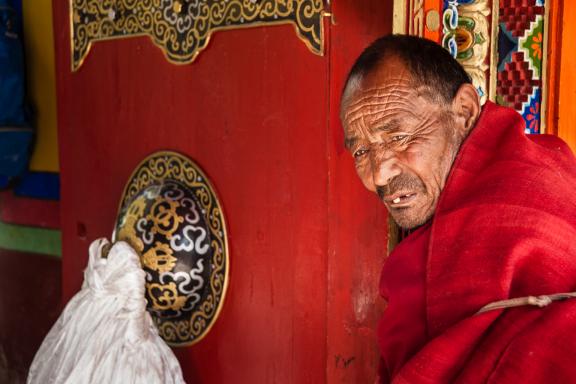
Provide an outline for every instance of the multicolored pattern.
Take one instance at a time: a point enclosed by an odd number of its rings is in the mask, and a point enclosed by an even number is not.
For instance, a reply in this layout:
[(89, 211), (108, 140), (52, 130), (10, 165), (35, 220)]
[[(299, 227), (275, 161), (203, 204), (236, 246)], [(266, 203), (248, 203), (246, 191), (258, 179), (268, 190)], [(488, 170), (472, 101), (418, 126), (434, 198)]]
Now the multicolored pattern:
[(542, 99), (542, 72), (545, 13), (544, 0), (501, 0), (500, 5), (498, 47), (498, 59), (497, 92), (496, 100), (499, 104), (511, 107), (517, 110), (525, 119), (527, 133), (540, 133), (540, 122)]
[[(546, 24), (545, 0), (501, 0), (497, 2), (492, 0), (443, 0), (439, 3), (432, 0), (394, 0), (394, 33), (407, 33), (431, 39), (443, 45), (464, 67), (471, 77), (483, 103), (488, 99), (517, 110), (525, 119), (527, 133), (539, 133), (544, 130), (541, 125), (543, 61)], [(441, 16), (441, 30), (438, 36), (434, 23), (427, 23), (439, 12)]]
[(442, 44), (462, 65), (471, 77), (483, 103), (488, 99), (489, 91), (489, 59), (491, 26), (490, 28), (491, 14), (491, 0), (444, 0), (442, 17), (443, 21)]

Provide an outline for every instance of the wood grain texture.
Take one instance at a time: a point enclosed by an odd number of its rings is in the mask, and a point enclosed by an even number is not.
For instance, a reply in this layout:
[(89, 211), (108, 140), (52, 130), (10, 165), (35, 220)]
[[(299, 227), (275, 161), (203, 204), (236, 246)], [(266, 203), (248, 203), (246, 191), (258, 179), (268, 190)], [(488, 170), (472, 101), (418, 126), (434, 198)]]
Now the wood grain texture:
[(348, 72), (361, 51), (378, 37), (392, 31), (392, 1), (376, 1), (364, 2), (362, 7), (354, 0), (335, 1), (334, 8), (337, 25), (332, 28), (330, 52), (330, 108), (329, 155), (330, 167), (328, 216), (329, 220), (327, 337), (328, 335), (327, 360), (328, 383), (374, 383), (379, 361), (379, 354), (376, 344), (375, 328), (383, 309), (383, 302), (378, 291), (380, 272), (387, 253), (388, 226), (386, 209), (375, 194), (368, 192), (361, 183), (355, 171), (352, 156), (344, 148), (343, 131), (339, 117), (340, 95)]

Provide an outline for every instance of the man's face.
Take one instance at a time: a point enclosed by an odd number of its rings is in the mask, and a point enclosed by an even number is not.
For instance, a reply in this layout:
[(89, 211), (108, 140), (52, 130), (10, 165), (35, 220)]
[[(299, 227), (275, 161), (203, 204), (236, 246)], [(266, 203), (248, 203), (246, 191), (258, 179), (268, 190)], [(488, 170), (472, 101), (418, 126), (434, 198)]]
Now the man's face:
[(366, 188), (377, 193), (398, 225), (404, 228), (413, 228), (426, 222), (433, 214), (453, 162), (464, 136), (463, 127), (459, 127), (454, 118), (450, 104), (445, 105), (434, 102), (421, 94), (423, 90), (415, 87), (409, 72), (398, 58), (388, 58), (384, 64), (363, 79), (359, 88), (348, 99), (343, 107), (343, 118), (346, 146), (354, 158), (357, 172)]

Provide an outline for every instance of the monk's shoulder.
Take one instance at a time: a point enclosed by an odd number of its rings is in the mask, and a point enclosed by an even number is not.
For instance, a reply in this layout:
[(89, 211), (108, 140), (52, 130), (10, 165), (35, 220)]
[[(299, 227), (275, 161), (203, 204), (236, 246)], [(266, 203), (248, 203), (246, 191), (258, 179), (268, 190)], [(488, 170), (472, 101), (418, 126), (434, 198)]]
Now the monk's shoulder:
[(534, 309), (534, 311), (541, 311), (541, 315), (536, 317), (519, 329), (502, 351), (487, 382), (492, 383), (569, 383), (576, 382), (576, 333), (576, 299), (572, 299), (562, 302), (555, 302), (542, 309)]

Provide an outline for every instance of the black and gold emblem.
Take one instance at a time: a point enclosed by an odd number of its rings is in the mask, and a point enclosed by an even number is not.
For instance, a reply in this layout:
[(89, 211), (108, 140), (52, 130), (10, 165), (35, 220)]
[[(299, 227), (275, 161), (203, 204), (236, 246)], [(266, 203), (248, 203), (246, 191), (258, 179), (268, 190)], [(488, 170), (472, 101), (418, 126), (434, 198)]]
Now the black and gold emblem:
[(206, 47), (213, 32), (222, 30), (266, 25), (289, 24), (293, 25), (299, 38), (306, 44), (311, 51), (319, 55), (323, 54), (324, 44), (323, 17), (326, 13), (323, 0), (70, 0), (72, 37), (72, 69), (76, 70), (80, 67), (94, 42), (136, 36), (149, 36), (155, 44), (162, 50), (169, 61), (182, 64), (192, 62), (201, 50)]
[(172, 346), (190, 345), (200, 340), (210, 329), (219, 314), (227, 287), (228, 273), (228, 249), (224, 216), (215, 192), (206, 176), (192, 160), (173, 152), (158, 152), (145, 159), (136, 169), (126, 185), (121, 202), (115, 230), (115, 241), (126, 241), (140, 254), (142, 266), (146, 273), (146, 297), (151, 314), (162, 338)]

